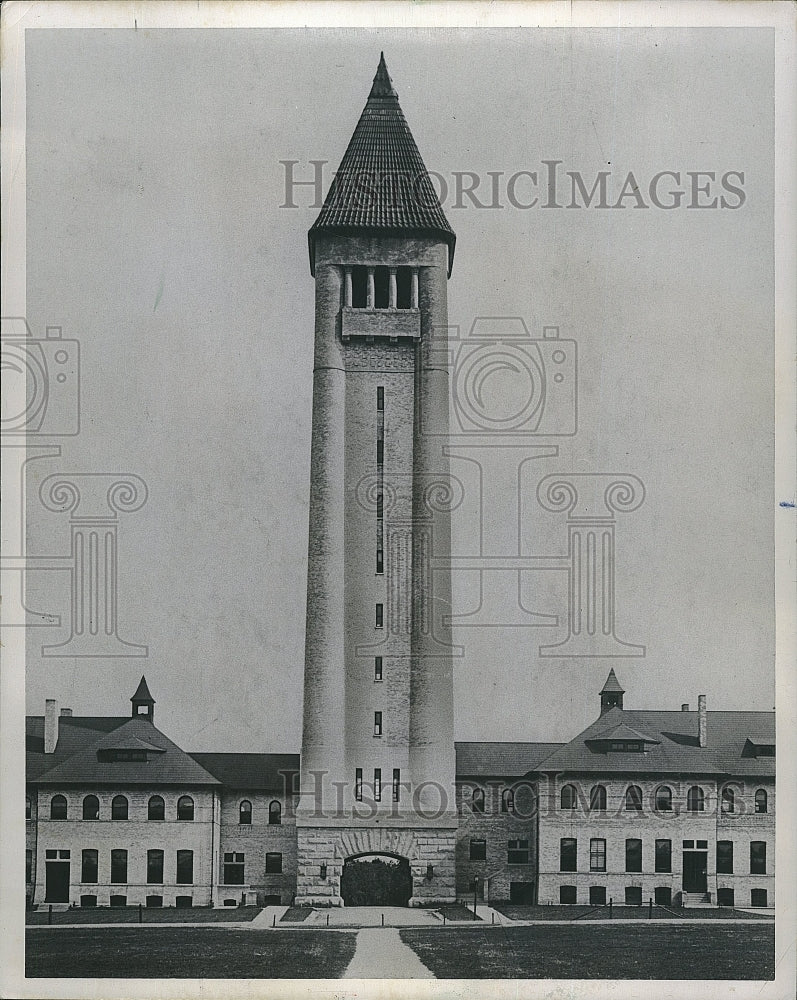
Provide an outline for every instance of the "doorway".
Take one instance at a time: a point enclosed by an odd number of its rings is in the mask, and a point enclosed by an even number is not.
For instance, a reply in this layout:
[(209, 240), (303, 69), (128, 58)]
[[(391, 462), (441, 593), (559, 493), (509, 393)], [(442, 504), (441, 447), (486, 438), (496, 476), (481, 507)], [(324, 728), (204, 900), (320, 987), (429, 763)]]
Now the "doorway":
[(70, 861), (51, 861), (47, 860), (46, 865), (46, 885), (45, 902), (60, 903), (69, 903), (70, 871)]
[(708, 852), (701, 850), (683, 850), (683, 872), (682, 889), (687, 892), (707, 892), (707, 866)]
[(341, 879), (341, 896), (346, 906), (407, 906), (412, 893), (412, 877), (408, 859), (391, 856), (378, 856), (368, 855), (349, 858), (345, 862)]

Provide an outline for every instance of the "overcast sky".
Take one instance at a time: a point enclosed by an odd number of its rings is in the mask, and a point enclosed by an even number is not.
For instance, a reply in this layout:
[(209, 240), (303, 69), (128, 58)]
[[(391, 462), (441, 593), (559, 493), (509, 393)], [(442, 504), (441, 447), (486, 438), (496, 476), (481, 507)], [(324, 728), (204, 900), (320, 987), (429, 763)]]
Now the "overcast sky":
[[(562, 629), (459, 629), (466, 654), (455, 669), (458, 739), (568, 739), (593, 719), (608, 667), (615, 666), (629, 707), (676, 708), (706, 692), (710, 709), (771, 709), (774, 703), (772, 558), (773, 364), (772, 32), (763, 30), (523, 30), (505, 31), (40, 30), (27, 32), (28, 319), (36, 335), (52, 324), (80, 340), (82, 356), (81, 434), (63, 444), (63, 459), (40, 461), (30, 486), (54, 471), (133, 471), (149, 485), (148, 504), (120, 521), (119, 630), (122, 639), (149, 645), (147, 659), (45, 659), (39, 645), (67, 638), (64, 628), (32, 633), (28, 647), (28, 711), (39, 714), (48, 695), (80, 714), (126, 714), (140, 674), (146, 672), (163, 730), (188, 750), (298, 750), (300, 745), (312, 372), (313, 295), (305, 234), (315, 217), (307, 187), (284, 209), (284, 160), (298, 160), (297, 173), (310, 177), (309, 160), (327, 160), (327, 185), (365, 104), (381, 48), (425, 163), (450, 181), (454, 171), (538, 171), (553, 158), (591, 182), (606, 169), (614, 191), (632, 170), (643, 192), (658, 171), (704, 171), (743, 171), (745, 204), (737, 210), (639, 209), (521, 209), (506, 203), (497, 210), (443, 206), (459, 240), (449, 290), (449, 319), (466, 333), (477, 316), (522, 316), (535, 336), (551, 323), (579, 344), (579, 432), (560, 443), (560, 455), (526, 465), (521, 487), (522, 552), (549, 555), (567, 551), (564, 516), (541, 512), (533, 495), (540, 476), (554, 472), (630, 472), (645, 482), (646, 504), (617, 521), (617, 630), (620, 638), (647, 646), (643, 659), (541, 660), (536, 647), (564, 638)], [(516, 456), (494, 453), (485, 504), (495, 546), (516, 546), (512, 499), (494, 492)], [(68, 517), (44, 512), (29, 489), (30, 554), (68, 552)], [(539, 572), (524, 581), (523, 598), (535, 611), (564, 614), (564, 574)], [(29, 605), (69, 617), (66, 573), (32, 574)], [(453, 522), (455, 552), (477, 549), (473, 491)], [(471, 610), (477, 598), (472, 578), (454, 581), (459, 610)], [(455, 460), (451, 469), (472, 491), (472, 467)]]

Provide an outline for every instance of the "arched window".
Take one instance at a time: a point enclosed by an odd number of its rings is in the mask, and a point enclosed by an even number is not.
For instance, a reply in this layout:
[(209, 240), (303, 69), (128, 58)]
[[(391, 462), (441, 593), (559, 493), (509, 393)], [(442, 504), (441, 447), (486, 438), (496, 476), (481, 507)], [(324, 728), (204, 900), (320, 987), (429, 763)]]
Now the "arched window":
[(630, 785), (627, 789), (625, 799), (625, 806), (626, 810), (642, 811), (642, 792), (640, 787), (635, 785)]
[(768, 798), (766, 790), (761, 788), (755, 791), (755, 813), (767, 813), (768, 809)]
[(252, 824), (252, 803), (248, 800), (241, 800), (239, 807), (239, 824), (248, 825)]
[(111, 814), (112, 820), (128, 820), (128, 801), (126, 797), (122, 795), (117, 795), (112, 799)]
[(590, 793), (590, 810), (605, 811), (607, 806), (607, 795), (605, 786), (599, 784), (592, 787)]
[(502, 791), (501, 806), (501, 811), (504, 813), (514, 813), (514, 792), (511, 788), (507, 788)]
[(32, 815), (32, 801), (30, 795), (26, 795), (26, 819), (31, 819)]
[(274, 800), (269, 805), (269, 825), (277, 825), (281, 824), (281, 802)]
[(82, 808), (82, 816), (84, 820), (95, 820), (99, 819), (99, 799), (94, 795), (88, 795), (83, 799)]
[(148, 820), (165, 820), (165, 803), (163, 797), (159, 795), (152, 795), (148, 802)]
[(484, 813), (485, 803), (485, 797), (483, 789), (479, 788), (474, 788), (472, 795), (472, 811), (475, 813)]
[(656, 791), (655, 802), (655, 807), (657, 811), (662, 812), (672, 811), (672, 790), (667, 786), (659, 786)]
[(689, 788), (687, 795), (687, 810), (695, 812), (698, 811), (704, 811), (705, 805), (704, 791), (698, 786), (693, 786)]
[(193, 821), (194, 817), (194, 800), (188, 795), (179, 797), (177, 804), (177, 820)]
[(560, 803), (561, 809), (569, 809), (571, 810), (576, 808), (576, 792), (575, 787), (571, 784), (567, 784), (562, 787), (560, 795)]
[(64, 795), (59, 794), (52, 796), (50, 808), (50, 819), (54, 820), (65, 819), (67, 818), (67, 801)]
[(729, 786), (725, 786), (722, 790), (721, 809), (723, 813), (733, 813), (735, 810), (735, 794), (733, 788)]

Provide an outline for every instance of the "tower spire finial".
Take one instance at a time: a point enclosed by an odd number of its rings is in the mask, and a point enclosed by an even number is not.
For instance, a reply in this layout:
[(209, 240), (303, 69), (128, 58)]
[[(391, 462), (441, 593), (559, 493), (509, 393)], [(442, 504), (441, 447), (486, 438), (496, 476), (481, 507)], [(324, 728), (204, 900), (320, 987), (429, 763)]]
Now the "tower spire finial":
[(389, 75), (383, 52), (380, 52), (380, 59), (377, 70), (369, 96), (369, 98), (397, 98), (398, 96), (393, 86), (392, 81)]

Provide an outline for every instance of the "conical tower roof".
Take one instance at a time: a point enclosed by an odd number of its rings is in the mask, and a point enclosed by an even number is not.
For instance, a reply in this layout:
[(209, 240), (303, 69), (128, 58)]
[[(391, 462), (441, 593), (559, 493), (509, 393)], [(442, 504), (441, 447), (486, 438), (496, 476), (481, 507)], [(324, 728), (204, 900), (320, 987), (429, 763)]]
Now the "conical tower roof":
[(437, 235), (449, 246), (449, 274), (452, 264), (456, 237), (444, 214), (428, 172), (402, 112), (382, 54), (368, 99), (318, 217), (308, 233), (311, 270), (314, 274), (314, 252), (316, 235), (323, 232), (343, 235), (367, 233)]
[(624, 693), (624, 690), (617, 679), (613, 668), (612, 667), (606, 681), (601, 691), (601, 694), (606, 693)]
[(149, 690), (145, 677), (143, 674), (135, 693), (131, 698), (131, 702), (137, 702), (153, 704), (153, 706), (155, 702)]

